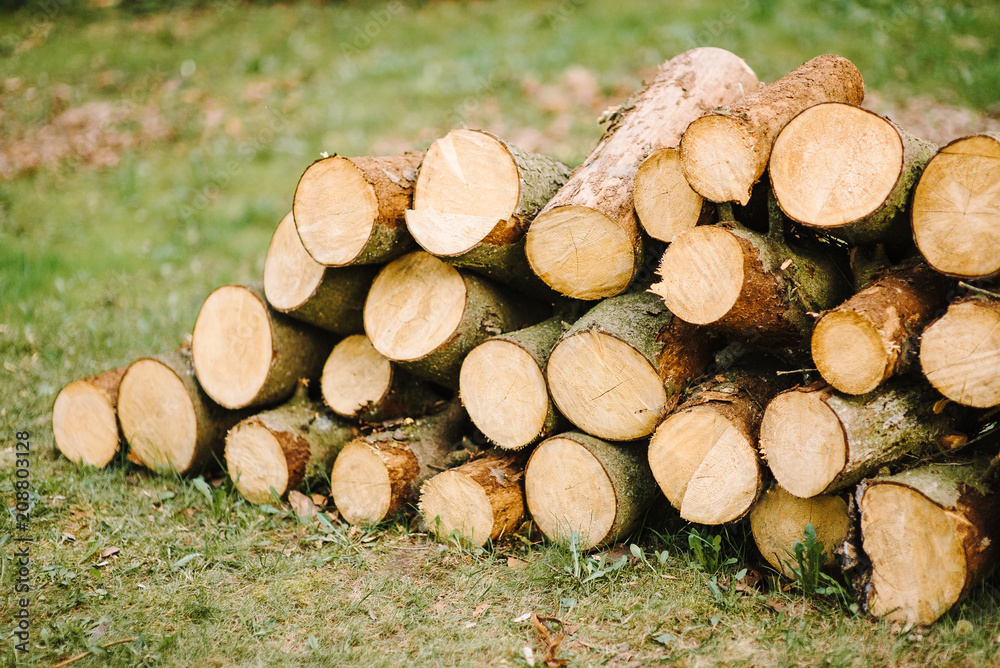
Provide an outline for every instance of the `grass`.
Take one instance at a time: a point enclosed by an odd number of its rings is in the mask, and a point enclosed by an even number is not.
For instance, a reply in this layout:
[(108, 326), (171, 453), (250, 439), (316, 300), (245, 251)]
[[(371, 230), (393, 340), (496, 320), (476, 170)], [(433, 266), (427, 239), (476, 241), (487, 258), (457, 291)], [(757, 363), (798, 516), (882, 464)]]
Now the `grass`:
[[(285, 509), (252, 507), (226, 481), (212, 488), (127, 467), (98, 471), (74, 467), (55, 454), (48, 414), (63, 384), (175, 346), (188, 335), (204, 296), (225, 282), (259, 280), (270, 233), (288, 208), (298, 175), (322, 150), (353, 156), (421, 149), (456, 124), (483, 127), (576, 165), (601, 134), (593, 119), (626, 96), (664, 58), (696, 45), (718, 45), (740, 54), (768, 81), (816, 54), (833, 51), (854, 59), (871, 87), (891, 98), (925, 95), (984, 111), (1000, 102), (999, 18), (991, 2), (947, 3), (827, 2), (817, 8), (791, 2), (595, 3), (586, 0), (390, 3), (243, 5), (232, 2), (143, 14), (57, 3), (0, 17), (0, 136), (42, 158), (0, 180), (0, 432), (31, 431), (34, 454), (32, 648), (17, 664), (45, 665), (115, 640), (138, 637), (73, 665), (524, 665), (525, 645), (541, 656), (540, 636), (522, 614), (534, 610), (566, 622), (559, 654), (573, 665), (703, 664), (762, 665), (984, 665), (998, 662), (997, 580), (988, 580), (952, 613), (928, 630), (905, 633), (788, 590), (736, 591), (735, 576), (754, 561), (752, 544), (738, 527), (725, 535), (713, 568), (706, 568), (676, 520), (656, 516), (635, 542), (644, 559), (625, 551), (626, 564), (583, 583), (573, 575), (573, 552), (537, 542), (527, 532), (482, 552), (428, 540), (404, 517), (368, 530), (302, 525)], [(2, 588), (13, 590), (12, 518), (4, 513)], [(0, 462), (0, 496), (13, 505), (14, 448), (5, 446)], [(15, 662), (9, 622), (3, 622), (0, 664)], [(58, 125), (63, 110), (89, 108), (83, 125)], [(4, 595), (0, 611), (10, 621), (14, 602)]]

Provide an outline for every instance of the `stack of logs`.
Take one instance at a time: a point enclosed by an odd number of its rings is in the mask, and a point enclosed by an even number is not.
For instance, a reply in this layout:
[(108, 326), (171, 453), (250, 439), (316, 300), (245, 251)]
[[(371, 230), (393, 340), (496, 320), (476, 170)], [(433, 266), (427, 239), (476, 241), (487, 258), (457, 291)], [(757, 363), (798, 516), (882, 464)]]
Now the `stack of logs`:
[[(963, 137), (939, 149), (860, 105), (865, 91), (859, 70), (842, 56), (822, 55), (763, 86), (743, 60), (718, 48), (698, 48), (667, 61), (648, 85), (608, 115), (602, 140), (577, 169), (519, 149), (486, 132), (456, 129), (422, 152), (390, 157), (323, 157), (305, 170), (267, 252), (262, 285), (228, 285), (211, 292), (197, 317), (190, 345), (67, 386), (54, 402), (53, 423), (57, 445), (70, 459), (104, 467), (127, 445), (130, 460), (156, 470), (196, 471), (222, 458), (245, 499), (260, 504), (326, 479), (337, 508), (347, 522), (368, 524), (417, 503), (431, 532), (484, 544), (519, 529), (529, 516), (547, 538), (593, 548), (621, 539), (640, 525), (660, 494), (689, 522), (719, 526), (748, 517), (762, 556), (788, 574), (791, 547), (811, 522), (823, 542), (868, 578), (864, 602), (874, 615), (928, 624), (952, 607), (992, 565), (1000, 507), (989, 459), (990, 408), (1000, 404), (1000, 299), (986, 282), (1000, 271), (1000, 136)], [(491, 448), (469, 446), (479, 435)]]

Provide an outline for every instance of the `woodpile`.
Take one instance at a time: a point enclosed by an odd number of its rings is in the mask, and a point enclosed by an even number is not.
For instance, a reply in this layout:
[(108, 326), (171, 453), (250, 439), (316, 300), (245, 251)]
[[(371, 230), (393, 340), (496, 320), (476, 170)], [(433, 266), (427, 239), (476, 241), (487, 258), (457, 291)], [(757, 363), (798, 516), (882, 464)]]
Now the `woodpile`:
[[(791, 576), (792, 547), (810, 523), (827, 548), (827, 564), (860, 564), (866, 610), (895, 620), (930, 624), (969, 591), (993, 563), (1000, 500), (989, 459), (998, 455), (992, 411), (1000, 402), (1000, 298), (989, 281), (1000, 272), (1000, 139), (989, 134), (960, 138), (939, 149), (864, 108), (861, 73), (845, 58), (824, 54), (764, 87), (743, 60), (720, 49), (700, 47), (667, 61), (645, 87), (607, 116), (604, 136), (576, 170), (484, 131), (456, 128), (423, 152), (385, 157), (326, 156), (306, 167), (265, 255), (263, 284), (224, 285), (209, 294), (195, 322), (190, 346), (68, 384), (55, 400), (52, 431), (68, 459), (97, 467), (127, 456), (141, 466), (184, 473), (223, 466), (248, 502), (276, 502), (293, 491), (328, 487), (340, 515), (350, 523), (375, 523), (415, 507), (431, 533), (483, 545), (520, 530), (529, 521), (549, 539), (591, 549), (612, 544), (673, 507), (689, 523), (724, 526), (747, 518), (761, 555), (776, 570)], [(643, 263), (659, 266), (655, 284), (636, 281)]]

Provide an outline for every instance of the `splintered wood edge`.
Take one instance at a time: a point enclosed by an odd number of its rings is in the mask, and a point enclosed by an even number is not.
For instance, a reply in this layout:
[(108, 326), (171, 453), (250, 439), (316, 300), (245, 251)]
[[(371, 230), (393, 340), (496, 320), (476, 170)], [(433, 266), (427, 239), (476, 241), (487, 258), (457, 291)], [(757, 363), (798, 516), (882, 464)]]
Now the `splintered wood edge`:
[(467, 292), (465, 282), (458, 270), (426, 252), (415, 252), (398, 259), (383, 268), (372, 284), (364, 309), (365, 330), (376, 350), (393, 361), (412, 361), (422, 358), (440, 347), (453, 337), (460, 324), (465, 311)]
[(151, 359), (140, 359), (132, 364), (123, 377), (119, 392), (118, 413), (123, 432), (132, 452), (148, 468), (159, 471), (174, 470), (182, 473), (188, 469), (194, 456), (197, 438), (197, 420), (192, 400), (183, 382), (174, 371), (159, 361)]
[(766, 408), (761, 424), (760, 443), (769, 467), (778, 483), (785, 489), (796, 496), (807, 498), (822, 493), (846, 464), (848, 451), (844, 429), (836, 414), (817, 393), (793, 390), (778, 395)]
[(1000, 403), (1000, 311), (971, 301), (951, 305), (946, 314), (924, 331), (921, 338), (920, 360), (923, 373), (931, 384), (946, 397), (958, 403), (979, 408), (992, 407)]
[(360, 440), (355, 440), (345, 446), (336, 458), (330, 477), (331, 494), (342, 517), (351, 524), (362, 524), (381, 521), (389, 511), (392, 498), (392, 493), (389, 473), (383, 460), (370, 445)]
[(554, 348), (546, 366), (549, 389), (556, 406), (565, 417), (582, 430), (599, 438), (618, 441), (634, 440), (653, 433), (667, 400), (666, 389), (656, 370), (645, 356), (627, 343), (610, 334), (595, 330), (584, 330), (562, 339)]
[(825, 228), (834, 228), (857, 221), (877, 210), (890, 194), (901, 175), (904, 161), (903, 140), (893, 126), (875, 113), (852, 105), (830, 102), (808, 108), (792, 119), (775, 140), (770, 159), (769, 172), (778, 204), (787, 216), (798, 222)]
[(990, 277), (1000, 272), (1000, 192), (1000, 141), (996, 137), (977, 135), (956, 140), (944, 147), (927, 164), (914, 191), (912, 210), (912, 225), (915, 242), (922, 255), (933, 268), (948, 275), (966, 278)]
[(514, 342), (502, 340), (489, 340), (479, 345), (470, 352), (462, 364), (459, 381), (461, 399), (473, 423), (492, 441), (502, 448), (519, 449), (537, 438), (544, 427), (550, 404), (547, 384), (540, 368), (531, 354)]
[(884, 380), (889, 362), (889, 352), (880, 333), (871, 321), (851, 310), (827, 312), (817, 323), (812, 335), (811, 344), (812, 356), (818, 370), (824, 380), (841, 392), (854, 395), (864, 394), (873, 390)]
[(266, 305), (251, 290), (239, 285), (229, 285), (216, 289), (204, 302), (195, 324), (192, 336), (192, 355), (197, 378), (204, 391), (215, 401), (226, 408), (235, 409), (244, 407), (254, 400), (266, 382), (271, 368), (273, 353), (271, 324)]
[(757, 181), (755, 141), (744, 122), (732, 116), (710, 114), (698, 118), (690, 124), (681, 139), (680, 151), (684, 175), (693, 189), (705, 199), (717, 203), (735, 201), (744, 206), (748, 203), (753, 184)]
[(656, 151), (639, 166), (635, 179), (633, 195), (637, 216), (644, 230), (654, 239), (670, 243), (682, 233), (697, 226), (705, 200), (689, 184), (683, 173), (679, 150), (669, 148)]
[(282, 220), (274, 233), (265, 258), (263, 277), (264, 292), (268, 301), (276, 310), (286, 312), (298, 308), (313, 296), (322, 281), (326, 268), (314, 260), (304, 248), (295, 227), (295, 222), (290, 212)]
[(120, 441), (116, 409), (105, 394), (85, 381), (74, 381), (65, 386), (57, 396), (53, 407), (52, 420), (54, 439), (59, 450), (71, 461), (100, 468), (106, 466), (120, 449)]
[(525, 497), (530, 514), (541, 531), (551, 540), (567, 544), (573, 531), (578, 533), (580, 549), (588, 549), (602, 542), (612, 529), (617, 513), (617, 497), (612, 481), (599, 460), (583, 446), (571, 438), (556, 436), (548, 439), (539, 444), (529, 459), (525, 472)]
[(298, 233), (306, 250), (319, 263), (330, 266), (348, 265), (364, 250), (378, 217), (378, 201), (374, 188), (357, 166), (347, 158), (333, 156), (315, 162), (306, 169), (297, 185), (293, 202), (294, 219)]
[(428, 526), (428, 530), (443, 538), (450, 537), (454, 532), (479, 545), (485, 545), (491, 536), (494, 524), (494, 516), (492, 506), (486, 493), (481, 486), (460, 471), (450, 470), (441, 473), (428, 480), (421, 488), (420, 508)]
[(279, 498), (287, 490), (289, 475), (286, 457), (280, 444), (269, 429), (252, 417), (238, 424), (231, 430), (226, 439), (225, 452), (228, 473), (242, 495), (250, 502), (256, 504), (269, 503), (272, 499), (271, 488)]
[(321, 377), (321, 393), (327, 404), (334, 412), (345, 417), (353, 417), (370, 404), (376, 404), (387, 395), (391, 387), (393, 372), (391, 362), (377, 351), (365, 335), (353, 335), (344, 339), (334, 347), (324, 366)]

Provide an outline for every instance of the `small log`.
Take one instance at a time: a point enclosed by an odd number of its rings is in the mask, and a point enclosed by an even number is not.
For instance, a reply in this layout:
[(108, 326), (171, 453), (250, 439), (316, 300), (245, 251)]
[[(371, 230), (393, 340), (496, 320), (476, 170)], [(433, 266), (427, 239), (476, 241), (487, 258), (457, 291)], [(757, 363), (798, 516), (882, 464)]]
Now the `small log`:
[(787, 577), (794, 578), (791, 566), (797, 566), (793, 550), (795, 542), (803, 540), (805, 527), (811, 523), (815, 529), (818, 541), (823, 542), (827, 566), (835, 566), (838, 549), (848, 538), (851, 522), (847, 501), (843, 496), (831, 495), (820, 495), (805, 499), (792, 495), (777, 485), (763, 493), (751, 511), (749, 517), (752, 535), (761, 554), (770, 565)]
[(963, 465), (932, 464), (891, 476), (880, 477), (861, 483), (855, 495), (859, 502), (863, 548), (871, 562), (871, 590), (867, 601), (869, 613), (894, 621), (916, 624), (931, 624), (963, 598), (995, 566), (1000, 535), (1000, 495), (978, 480), (987, 467), (984, 460)]
[(841, 103), (833, 102), (814, 106), (803, 111), (788, 123), (775, 140), (769, 165), (770, 180), (779, 206), (789, 218), (799, 223), (856, 244), (909, 240), (908, 224), (903, 214), (922, 170), (937, 148), (934, 144), (917, 138), (890, 120), (863, 108)]
[(885, 271), (876, 281), (841, 305), (823, 315), (814, 328), (811, 341), (812, 357), (821, 376), (836, 389), (844, 393), (858, 395), (872, 391), (888, 379), (909, 369), (916, 360), (919, 336), (925, 326), (945, 304), (950, 281), (922, 263), (911, 263)]
[(459, 402), (453, 401), (439, 413), (415, 420), (409, 419), (348, 443), (335, 460), (330, 478), (333, 499), (343, 518), (351, 524), (375, 523), (402, 509), (405, 505), (416, 499), (421, 484), (446, 467), (449, 455), (460, 441), (467, 417)]
[(620, 294), (630, 285), (643, 259), (643, 246), (633, 203), (632, 190), (637, 168), (655, 149), (676, 147), (689, 122), (713, 107), (731, 103), (758, 86), (756, 77), (743, 60), (719, 48), (697, 48), (678, 55), (660, 67), (654, 79), (608, 117), (608, 126), (599, 144), (534, 220), (526, 236), (526, 254), (534, 272), (559, 293), (579, 299), (593, 300)]
[(195, 324), (192, 337), (192, 353), (198, 380), (204, 390), (214, 401), (227, 408), (259, 407), (282, 402), (290, 397), (300, 379), (317, 379), (333, 345), (331, 334), (276, 312), (268, 305), (259, 286), (227, 285), (213, 291), (203, 304)]
[(525, 491), (527, 507), (538, 528), (551, 540), (563, 544), (569, 544), (573, 533), (577, 534), (580, 548), (587, 550), (619, 541), (638, 527), (646, 511), (660, 493), (648, 465), (645, 443), (612, 444), (579, 432), (568, 432), (547, 439), (538, 445), (529, 459), (525, 471)]
[(127, 367), (122, 367), (88, 378), (71, 382), (60, 391), (53, 405), (52, 424), (55, 443), (62, 454), (73, 462), (101, 468), (107, 466), (121, 450), (121, 440), (117, 412), (117, 404), (120, 384)]
[(371, 287), (365, 308), (365, 329), (373, 345), (378, 352), (417, 375), (453, 389), (457, 389), (462, 359), (477, 345), (491, 336), (522, 328), (545, 318), (544, 309), (522, 299), (518, 304), (485, 279), (458, 270), (426, 252), (415, 252), (398, 259), (382, 269)]
[(872, 393), (856, 397), (837, 394), (831, 387), (821, 383), (780, 393), (766, 408), (760, 430), (760, 447), (777, 482), (790, 493), (803, 498), (839, 491), (878, 471), (883, 466), (894, 464), (905, 458), (915, 458), (955, 449), (965, 444), (966, 438), (958, 428), (959, 416), (950, 411), (934, 412), (938, 397), (929, 387), (907, 383), (898, 379), (884, 384)]
[(288, 213), (279, 224), (272, 238), (264, 263), (263, 286), (266, 299), (274, 309), (297, 319), (342, 335), (363, 332), (363, 305), (369, 288), (377, 271), (377, 267), (367, 266), (329, 268), (316, 262), (305, 250), (296, 231), (292, 214)]
[(342, 417), (370, 423), (377, 423), (407, 416), (417, 416), (425, 414), (431, 406), (441, 403), (442, 397), (426, 383), (408, 373), (376, 351), (365, 335), (354, 335), (344, 339), (334, 347), (324, 367), (321, 378), (321, 388), (324, 401), (336, 413)]
[(333, 156), (316, 161), (302, 175), (294, 195), (293, 212), (297, 230), (308, 253), (320, 264), (331, 266), (386, 263), (413, 249), (414, 243), (404, 224), (405, 211), (410, 207), (418, 169), (424, 153), (408, 153), (400, 156), (348, 158)]
[(921, 338), (920, 362), (923, 373), (932, 386), (949, 399), (963, 405), (982, 408), (1000, 405), (1000, 299), (972, 297), (954, 303), (948, 307), (947, 312), (925, 329)]
[(865, 96), (862, 75), (848, 59), (827, 53), (812, 59), (776, 81), (757, 90), (748, 90), (746, 97), (731, 105), (716, 110), (695, 120), (685, 131), (680, 144), (680, 150), (684, 173), (693, 189), (709, 201), (748, 203), (754, 185), (765, 172), (775, 139), (784, 126), (802, 110), (823, 102), (833, 101), (860, 104)]
[(949, 276), (971, 279), (986, 279), (1000, 275), (1000, 133), (984, 133), (957, 139), (943, 147), (927, 164), (914, 191), (911, 213), (913, 237), (920, 252), (934, 269)]
[(762, 490), (763, 478), (757, 448), (760, 423), (765, 407), (781, 388), (773, 373), (748, 369), (734, 369), (714, 377), (693, 390), (688, 398), (658, 426), (651, 439), (648, 454), (651, 470), (661, 490), (683, 519), (700, 524), (715, 525), (736, 521), (750, 510)]
[(128, 367), (121, 381), (118, 399), (118, 413), (123, 433), (129, 444), (130, 451), (143, 466), (159, 472), (174, 471), (181, 474), (195, 472), (212, 465), (223, 457), (224, 439), (228, 430), (247, 415), (246, 411), (226, 410), (212, 401), (197, 383), (190, 349), (184, 348), (158, 356), (138, 359)]
[(714, 352), (714, 340), (703, 331), (676, 318), (653, 294), (638, 292), (604, 300), (577, 321), (553, 348), (545, 371), (550, 391), (557, 408), (574, 425), (599, 438), (616, 441), (632, 440), (650, 435), (663, 416), (673, 408), (687, 383), (702, 373)]
[(473, 543), (482, 546), (518, 529), (526, 519), (524, 496), (524, 456), (511, 454), (497, 454), (476, 459), (433, 476), (424, 483), (421, 489), (419, 507), (430, 531), (440, 538), (446, 538), (456, 534)]
[(492, 443), (505, 450), (520, 450), (559, 431), (564, 421), (551, 401), (544, 371), (551, 351), (566, 327), (561, 318), (555, 317), (534, 326), (488, 339), (472, 350), (463, 362), (460, 373), (460, 395), (472, 421)]
[(653, 153), (638, 168), (634, 182), (633, 195), (636, 213), (643, 230), (653, 239), (669, 243), (685, 232), (699, 225), (714, 223), (716, 216), (716, 207), (692, 189), (683, 173), (679, 150), (675, 148), (664, 148)]
[(305, 383), (301, 383), (297, 392), (288, 402), (277, 408), (257, 414), (238, 423), (228, 434), (225, 441), (225, 456), (229, 475), (242, 495), (251, 503), (260, 504), (284, 497), (287, 492), (301, 488), (304, 484), (318, 482), (327, 476), (337, 455), (347, 443), (358, 436), (356, 428), (330, 415), (320, 403), (309, 400)]

